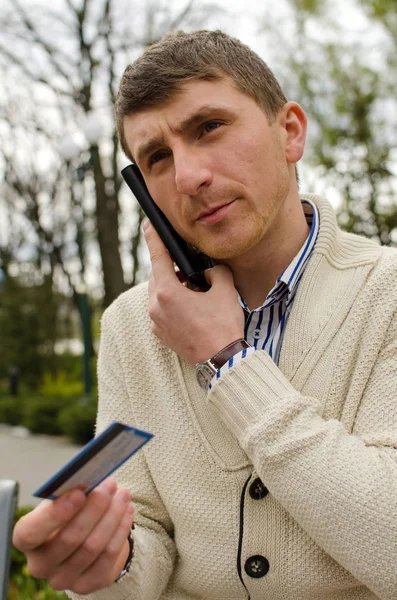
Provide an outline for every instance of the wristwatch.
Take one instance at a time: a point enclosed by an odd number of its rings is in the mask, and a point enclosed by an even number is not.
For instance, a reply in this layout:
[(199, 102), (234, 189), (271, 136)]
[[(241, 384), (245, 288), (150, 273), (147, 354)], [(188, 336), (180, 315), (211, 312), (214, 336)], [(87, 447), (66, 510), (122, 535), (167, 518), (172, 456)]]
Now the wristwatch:
[(120, 582), (118, 581), (128, 573), (131, 566), (134, 555), (134, 540), (132, 536), (132, 533), (130, 532), (128, 537), (129, 547), (129, 553), (124, 567), (115, 581), (115, 583)]
[(225, 347), (211, 358), (205, 361), (196, 364), (196, 377), (199, 384), (203, 389), (207, 390), (212, 379), (216, 373), (230, 358), (244, 349), (251, 346), (242, 338), (233, 342)]

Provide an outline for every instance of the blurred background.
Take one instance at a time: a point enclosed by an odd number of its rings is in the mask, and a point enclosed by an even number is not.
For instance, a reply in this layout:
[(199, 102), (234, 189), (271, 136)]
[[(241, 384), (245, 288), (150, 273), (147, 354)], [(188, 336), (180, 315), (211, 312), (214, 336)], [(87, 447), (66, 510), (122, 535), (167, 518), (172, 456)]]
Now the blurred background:
[[(397, 0), (270, 0), (259, 3), (193, 0), (3, 0), (0, 9), (0, 477), (22, 478), (23, 503), (33, 503), (31, 492), (93, 435), (96, 404), (95, 366), (101, 313), (119, 294), (147, 278), (150, 262), (141, 238), (142, 213), (119, 173), (128, 162), (119, 150), (113, 122), (113, 107), (120, 77), (126, 65), (169, 30), (222, 29), (250, 45), (271, 67), (289, 99), (299, 101), (309, 116), (309, 133), (306, 154), (300, 166), (301, 189), (326, 195), (336, 208), (341, 227), (393, 245), (397, 243)], [(49, 589), (32, 587), (25, 597), (46, 599), (54, 597)], [(13, 598), (25, 598), (21, 581), (12, 588)], [(25, 566), (16, 554), (13, 569), (19, 578)]]

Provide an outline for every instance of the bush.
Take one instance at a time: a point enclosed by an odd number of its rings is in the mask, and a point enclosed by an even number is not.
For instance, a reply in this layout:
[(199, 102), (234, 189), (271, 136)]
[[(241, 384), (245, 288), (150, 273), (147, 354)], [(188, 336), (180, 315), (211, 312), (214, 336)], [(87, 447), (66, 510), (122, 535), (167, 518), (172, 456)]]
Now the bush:
[[(67, 596), (62, 592), (57, 592), (53, 590), (45, 580), (36, 580), (30, 575), (27, 567), (25, 555), (13, 546), (11, 556), (10, 583), (7, 600), (67, 600)], [(14, 524), (24, 515), (31, 511), (32, 507), (22, 507), (16, 510), (14, 520)]]
[(33, 398), (26, 402), (24, 413), (23, 425), (33, 433), (40, 433), (50, 435), (61, 435), (62, 431), (58, 421), (58, 417), (60, 412), (69, 401), (64, 398), (54, 397), (42, 397), (38, 398)]
[(82, 445), (93, 438), (95, 425), (97, 405), (96, 395), (88, 397), (62, 395), (44, 396), (32, 396), (27, 393), (18, 397), (0, 396), (0, 423), (5, 423), (12, 426), (22, 425), (35, 434), (58, 435), (64, 435), (68, 437), (75, 443)]
[(83, 395), (83, 383), (81, 379), (73, 379), (67, 372), (62, 370), (58, 372), (54, 378), (49, 372), (44, 373), (43, 381), (39, 389), (40, 394), (44, 396), (68, 397), (77, 397)]
[(58, 592), (52, 589), (46, 581), (42, 580), (36, 580), (30, 576), (26, 567), (23, 574), (21, 574), (13, 581), (10, 584), (7, 600), (69, 600), (64, 592)]
[(24, 408), (24, 401), (19, 397), (15, 397), (7, 396), (5, 397), (0, 397), (0, 423), (6, 423), (15, 426), (21, 424), (23, 420)]
[(59, 416), (58, 422), (62, 432), (74, 442), (78, 444), (84, 444), (91, 440), (94, 436), (95, 422), (97, 409), (96, 404), (93, 400), (89, 399), (85, 402), (81, 401), (73, 405), (67, 407), (63, 409)]

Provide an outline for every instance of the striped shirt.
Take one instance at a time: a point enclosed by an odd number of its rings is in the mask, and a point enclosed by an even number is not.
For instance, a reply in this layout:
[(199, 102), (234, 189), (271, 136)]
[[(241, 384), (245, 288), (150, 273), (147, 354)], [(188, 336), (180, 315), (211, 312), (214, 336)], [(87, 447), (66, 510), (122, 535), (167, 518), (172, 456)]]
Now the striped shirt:
[(278, 278), (274, 286), (270, 291), (262, 305), (250, 311), (243, 298), (239, 294), (239, 301), (245, 313), (245, 326), (244, 337), (251, 347), (246, 349), (230, 358), (228, 362), (219, 369), (209, 385), (209, 390), (218, 381), (223, 374), (249, 354), (259, 349), (266, 351), (277, 365), (278, 363), (286, 324), (298, 287), (299, 283), (312, 252), (317, 238), (319, 227), (319, 219), (317, 209), (313, 203), (307, 200), (302, 200), (302, 205), (310, 231), (308, 236), (298, 253), (289, 265)]

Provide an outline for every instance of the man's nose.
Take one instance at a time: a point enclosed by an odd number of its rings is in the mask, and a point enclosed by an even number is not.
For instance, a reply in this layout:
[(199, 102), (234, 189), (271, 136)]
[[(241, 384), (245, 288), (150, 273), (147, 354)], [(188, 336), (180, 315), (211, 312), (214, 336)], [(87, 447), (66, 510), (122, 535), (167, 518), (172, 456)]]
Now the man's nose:
[(198, 194), (202, 189), (210, 184), (212, 180), (212, 173), (204, 158), (197, 155), (197, 153), (183, 149), (178, 154), (174, 153), (175, 182), (178, 192), (184, 195), (194, 196)]

